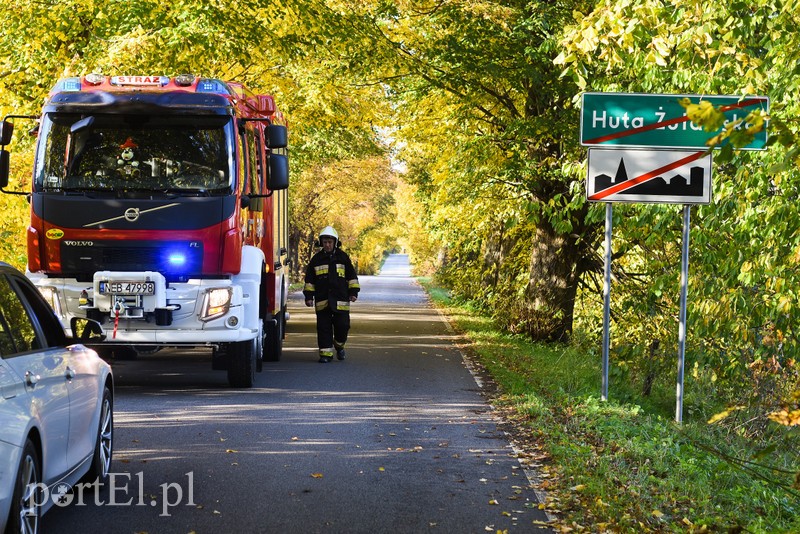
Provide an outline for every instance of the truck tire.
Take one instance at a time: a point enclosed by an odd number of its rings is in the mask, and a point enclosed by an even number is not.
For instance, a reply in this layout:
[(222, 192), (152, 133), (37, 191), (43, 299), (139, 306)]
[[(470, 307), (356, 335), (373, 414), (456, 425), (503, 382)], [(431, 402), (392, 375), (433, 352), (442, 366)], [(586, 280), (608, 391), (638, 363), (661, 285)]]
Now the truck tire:
[(264, 356), (265, 360), (273, 362), (280, 361), (282, 354), (282, 347), (284, 335), (283, 328), (285, 323), (284, 318), (284, 313), (280, 312), (270, 321), (265, 321), (266, 334)]
[(266, 326), (262, 320), (259, 334), (256, 338), (256, 372), (262, 372), (263, 368), (263, 364), (265, 356), (266, 330)]
[(251, 388), (255, 382), (256, 362), (256, 348), (257, 342), (255, 339), (240, 342), (232, 343), (229, 348), (228, 373), (228, 381), (231, 386), (237, 388)]

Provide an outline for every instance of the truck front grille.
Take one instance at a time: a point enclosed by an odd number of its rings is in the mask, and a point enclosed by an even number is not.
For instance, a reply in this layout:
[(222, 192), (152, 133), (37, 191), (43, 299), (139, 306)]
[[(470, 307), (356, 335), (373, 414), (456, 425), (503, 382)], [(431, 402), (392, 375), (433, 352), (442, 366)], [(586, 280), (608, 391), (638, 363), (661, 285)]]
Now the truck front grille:
[(203, 248), (201, 242), (172, 241), (168, 242), (95, 241), (90, 244), (72, 244), (68, 241), (60, 243), (62, 275), (76, 278), (80, 281), (91, 281), (94, 272), (107, 270), (112, 271), (154, 271), (162, 273), (168, 281), (184, 281), (193, 276), (199, 275), (202, 271)]

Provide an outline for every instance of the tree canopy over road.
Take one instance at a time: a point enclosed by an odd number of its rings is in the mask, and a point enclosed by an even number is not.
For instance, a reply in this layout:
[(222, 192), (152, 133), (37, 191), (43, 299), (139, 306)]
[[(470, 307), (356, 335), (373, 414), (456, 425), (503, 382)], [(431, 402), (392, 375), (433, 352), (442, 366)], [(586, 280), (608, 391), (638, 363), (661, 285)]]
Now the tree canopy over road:
[[(418, 268), (436, 273), (459, 295), (491, 313), (506, 329), (545, 341), (570, 341), (596, 348), (601, 322), (602, 231), (603, 207), (585, 202), (585, 149), (578, 145), (578, 105), (583, 91), (770, 96), (770, 149), (760, 152), (715, 151), (713, 202), (694, 211), (692, 231), (687, 367), (717, 397), (762, 416), (740, 415), (754, 433), (767, 426), (766, 414), (785, 424), (797, 423), (797, 370), (800, 274), (800, 166), (797, 117), (800, 100), (800, 4), (795, 0), (712, 3), (693, 0), (521, 1), (369, 0), (355, 4), (334, 0), (251, 1), (215, 0), (138, 1), (60, 0), (9, 0), (0, 10), (0, 112), (37, 113), (48, 90), (59, 77), (94, 72), (109, 74), (199, 74), (239, 80), (258, 91), (273, 93), (290, 122), (293, 239), (303, 264), (319, 228), (333, 223), (364, 273), (373, 271), (387, 248), (406, 246)], [(676, 352), (681, 221), (677, 207), (631, 205), (615, 210), (613, 320), (614, 371), (640, 384), (645, 395), (659, 379), (667, 385)], [(16, 264), (24, 264), (24, 231), (27, 206), (21, 198), (2, 196), (2, 255)], [(11, 176), (26, 182), (32, 157), (19, 138)]]

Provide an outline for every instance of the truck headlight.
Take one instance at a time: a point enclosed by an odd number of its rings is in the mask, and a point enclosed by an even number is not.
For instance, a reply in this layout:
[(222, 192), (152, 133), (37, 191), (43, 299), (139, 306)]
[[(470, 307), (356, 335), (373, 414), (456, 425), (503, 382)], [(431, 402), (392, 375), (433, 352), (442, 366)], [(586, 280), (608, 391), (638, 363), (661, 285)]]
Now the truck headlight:
[(205, 296), (200, 318), (203, 321), (208, 321), (224, 315), (229, 311), (233, 293), (231, 288), (214, 288), (208, 290)]
[(62, 312), (60, 302), (57, 289), (51, 286), (44, 286), (42, 287), (38, 287), (38, 290), (49, 304), (56, 314), (57, 316), (62, 317)]

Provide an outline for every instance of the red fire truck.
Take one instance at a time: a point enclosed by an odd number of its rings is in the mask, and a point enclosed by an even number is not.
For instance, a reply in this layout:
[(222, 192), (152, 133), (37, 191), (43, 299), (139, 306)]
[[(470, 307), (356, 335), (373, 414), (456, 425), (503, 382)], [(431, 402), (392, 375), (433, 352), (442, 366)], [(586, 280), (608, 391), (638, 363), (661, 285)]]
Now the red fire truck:
[[(150, 351), (165, 347), (209, 347), (213, 369), (226, 370), (232, 387), (251, 387), (263, 361), (280, 359), (287, 315), (288, 269), (288, 185), (287, 126), (270, 95), (255, 95), (238, 83), (194, 76), (89, 76), (61, 79), (49, 94), (40, 117), (7, 116), (3, 120), (0, 135), (0, 188), (4, 192), (30, 195), (31, 219), (27, 232), (29, 276), (48, 299), (66, 327), (73, 316), (98, 320), (108, 333), (100, 351)], [(8, 191), (9, 145), (14, 122), (24, 118), (37, 120), (38, 136), (31, 191)]]

